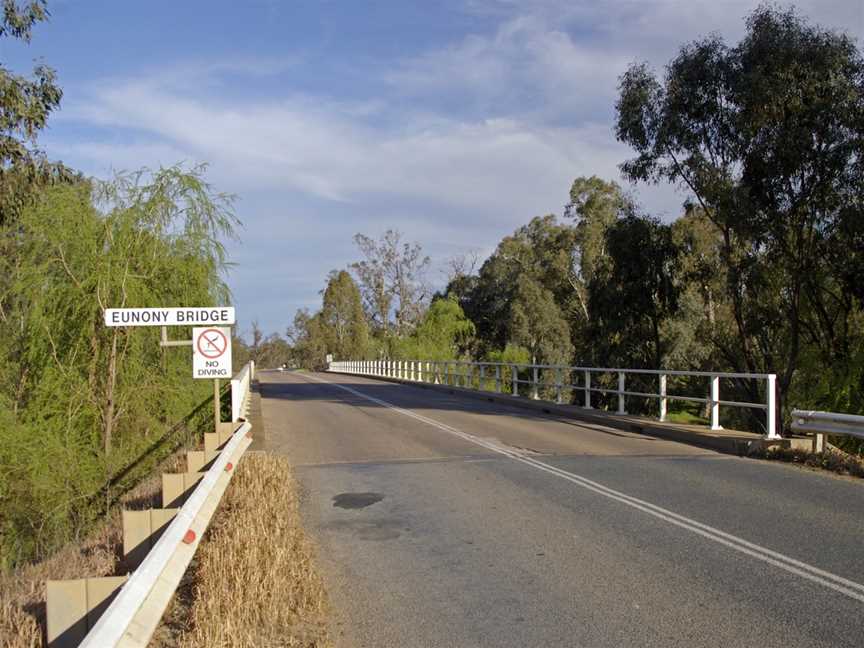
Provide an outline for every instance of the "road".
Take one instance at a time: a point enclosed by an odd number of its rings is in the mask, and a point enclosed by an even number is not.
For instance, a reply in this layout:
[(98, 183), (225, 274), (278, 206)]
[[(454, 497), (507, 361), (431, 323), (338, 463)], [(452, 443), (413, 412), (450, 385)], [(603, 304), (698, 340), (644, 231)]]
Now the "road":
[(303, 519), (318, 547), (318, 557), (335, 609), (334, 633), (339, 647), (397, 648), (704, 646), (816, 647), (864, 645), (864, 484), (784, 465), (732, 457), (676, 443), (417, 387), (333, 374), (260, 373), (266, 450), (289, 456), (303, 491)]

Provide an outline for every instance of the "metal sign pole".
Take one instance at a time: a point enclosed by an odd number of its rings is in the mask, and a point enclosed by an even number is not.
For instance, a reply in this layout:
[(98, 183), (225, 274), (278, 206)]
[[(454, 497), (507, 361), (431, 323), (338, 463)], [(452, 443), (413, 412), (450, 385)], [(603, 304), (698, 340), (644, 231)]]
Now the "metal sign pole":
[(215, 378), (214, 383), (214, 432), (219, 433), (219, 424), (221, 421), (221, 413), (220, 390), (220, 380)]

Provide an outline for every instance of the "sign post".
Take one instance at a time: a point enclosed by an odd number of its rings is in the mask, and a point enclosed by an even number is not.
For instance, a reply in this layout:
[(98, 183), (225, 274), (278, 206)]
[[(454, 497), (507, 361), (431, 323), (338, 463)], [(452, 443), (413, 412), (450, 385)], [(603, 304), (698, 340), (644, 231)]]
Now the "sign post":
[[(235, 323), (235, 307), (170, 307), (168, 308), (127, 308), (105, 309), (104, 314), (104, 324), (109, 327), (125, 327), (158, 326), (162, 327), (160, 347), (181, 346), (193, 346), (193, 379), (214, 379), (214, 429), (217, 433), (221, 419), (220, 378), (230, 378), (232, 369), (231, 331), (230, 326)], [(193, 326), (193, 340), (169, 340), (167, 334), (167, 326)]]
[(194, 327), (192, 339), (193, 355), (193, 379), (214, 379), (214, 413), (215, 429), (217, 433), (221, 417), (220, 378), (224, 377), (230, 379), (232, 367), (232, 353), (230, 327)]

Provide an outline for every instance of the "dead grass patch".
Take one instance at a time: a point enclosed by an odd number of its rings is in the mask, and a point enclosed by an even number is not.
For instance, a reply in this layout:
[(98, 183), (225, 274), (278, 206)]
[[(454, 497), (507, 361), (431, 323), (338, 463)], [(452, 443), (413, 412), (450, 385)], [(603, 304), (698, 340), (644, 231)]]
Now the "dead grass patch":
[(185, 648), (253, 648), (286, 647), (323, 648), (331, 645), (327, 628), (328, 605), (323, 583), (314, 563), (311, 545), (301, 527), (297, 487), (286, 458), (250, 452), (240, 463), (207, 535), (199, 547), (193, 572), (194, 594), (188, 616), (188, 625), (179, 638), (179, 645)]

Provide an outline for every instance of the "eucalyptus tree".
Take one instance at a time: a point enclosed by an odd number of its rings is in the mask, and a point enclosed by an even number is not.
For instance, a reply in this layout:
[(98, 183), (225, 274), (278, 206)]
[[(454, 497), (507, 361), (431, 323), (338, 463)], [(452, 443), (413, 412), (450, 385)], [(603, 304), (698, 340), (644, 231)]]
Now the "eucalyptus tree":
[(671, 228), (650, 217), (631, 215), (614, 222), (605, 232), (606, 255), (594, 270), (588, 289), (589, 299), (596, 316), (590, 327), (592, 343), (597, 347), (595, 358), (603, 366), (618, 366), (644, 368), (658, 368), (667, 365), (667, 350), (670, 345), (664, 333), (666, 323), (678, 309), (676, 279), (677, 250), (672, 240)]
[[(62, 92), (56, 81), (56, 72), (44, 64), (35, 65), (31, 79), (0, 67), (0, 178), (0, 225), (15, 217), (30, 198), (35, 186), (72, 178), (76, 175), (61, 164), (50, 164), (36, 146), (37, 135), (46, 126), (49, 115), (59, 106)], [(0, 38), (13, 38), (29, 43), (34, 25), (49, 18), (45, 0), (33, 0), (22, 4), (9, 0), (4, 0), (0, 22)]]
[(526, 274), (522, 274), (517, 281), (517, 287), (511, 307), (509, 322), (509, 341), (528, 350), (533, 364), (568, 364), (572, 362), (573, 348), (570, 338), (570, 330), (567, 322), (556, 302), (552, 292)]
[(364, 358), (368, 349), (368, 330), (359, 289), (349, 273), (344, 271), (332, 272), (323, 296), (321, 319), (327, 341), (327, 350), (338, 360)]
[(792, 10), (762, 6), (748, 16), (745, 37), (733, 48), (716, 35), (685, 45), (667, 67), (664, 79), (658, 80), (646, 64), (633, 64), (621, 78), (616, 127), (617, 137), (632, 146), (638, 155), (621, 165), (624, 175), (633, 180), (669, 181), (683, 186), (720, 233), (726, 286), (735, 334), (721, 351), (736, 370), (778, 372), (781, 397), (790, 390), (805, 344), (818, 353), (825, 368), (845, 367), (852, 341), (849, 323), (857, 317), (862, 294), (848, 279), (862, 261), (860, 213), (862, 201), (862, 151), (864, 147), (864, 62), (852, 38), (810, 24)]
[(475, 280), (468, 281), (464, 279), (451, 285), (451, 290), (465, 290), (461, 303), (468, 317), (476, 324), (479, 336), (483, 342), (479, 351), (480, 355), (505, 347), (509, 337), (509, 321), (520, 278), (524, 275), (551, 292), (553, 300), (565, 318), (575, 317), (581, 309), (571, 284), (576, 237), (574, 227), (561, 221), (553, 214), (541, 217), (536, 217), (500, 241), (495, 251), (483, 264)]
[(420, 244), (403, 241), (402, 234), (397, 230), (389, 229), (377, 240), (362, 234), (355, 235), (354, 239), (364, 259), (350, 265), (357, 277), (367, 311), (374, 328), (386, 337), (391, 332), (391, 321), (397, 335), (407, 335), (422, 317), (430, 296), (425, 274), (430, 264), (430, 258), (424, 255)]

